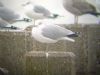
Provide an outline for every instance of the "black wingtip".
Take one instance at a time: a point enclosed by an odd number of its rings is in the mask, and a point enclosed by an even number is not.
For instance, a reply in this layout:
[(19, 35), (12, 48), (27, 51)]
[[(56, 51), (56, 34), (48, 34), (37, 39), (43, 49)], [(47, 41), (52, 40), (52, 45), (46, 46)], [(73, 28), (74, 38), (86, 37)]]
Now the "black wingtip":
[(27, 22), (31, 22), (33, 20), (28, 18), (22, 18), (24, 19), (19, 19), (15, 21), (17, 22), (22, 21)]
[(77, 32), (72, 34), (67, 35), (67, 37), (78, 37), (79, 36)]
[(98, 12), (86, 12), (97, 17), (100, 16), (100, 13)]
[(9, 29), (16, 30), (20, 28), (13, 26), (9, 26), (11, 27), (0, 27), (2, 29)]
[(20, 29), (14, 26), (11, 26), (11, 29), (16, 29), (14, 30), (18, 29)]
[(24, 21), (29, 22), (33, 21), (32, 20), (27, 18), (24, 18)]
[(53, 15), (55, 18), (59, 16), (58, 14), (53, 14)]
[(66, 17), (64, 15), (54, 14), (53, 15), (54, 18), (61, 17)]

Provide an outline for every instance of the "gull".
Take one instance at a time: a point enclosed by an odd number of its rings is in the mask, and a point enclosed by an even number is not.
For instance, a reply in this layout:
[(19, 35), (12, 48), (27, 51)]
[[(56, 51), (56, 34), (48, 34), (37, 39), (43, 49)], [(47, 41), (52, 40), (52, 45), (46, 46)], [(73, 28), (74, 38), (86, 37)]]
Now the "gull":
[(97, 12), (95, 7), (92, 5), (88, 3), (84, 0), (63, 0), (63, 4), (64, 8), (70, 12), (75, 15), (75, 22), (77, 25), (78, 21), (78, 16), (85, 14), (89, 14), (93, 15), (97, 17), (99, 14), (100, 16), (100, 13)]
[[(23, 15), (16, 12), (15, 11), (8, 8), (4, 6), (0, 6), (0, 17), (3, 22), (1, 23), (4, 23), (4, 26), (6, 22), (7, 25), (7, 21), (10, 25), (11, 24), (15, 22), (21, 21), (30, 22), (31, 20), (27, 18), (26, 19)], [(5, 20), (5, 23), (4, 22)]]
[(8, 28), (13, 29), (20, 29), (17, 27), (13, 26), (9, 25), (11, 24), (1, 18), (0, 19), (0, 28), (5, 28), (10, 29)]
[(32, 28), (32, 37), (36, 40), (42, 43), (55, 43), (59, 41), (60, 40), (67, 40), (73, 42), (75, 42), (75, 40), (71, 38), (74, 37), (78, 37), (78, 34), (77, 33), (63, 27), (59, 26), (55, 24), (47, 23), (49, 24), (41, 23), (41, 24), (37, 26)]
[(25, 2), (27, 3), (21, 5), (24, 7), (26, 15), (29, 17), (34, 19), (34, 23), (35, 25), (35, 20), (47, 18), (55, 19), (56, 18), (59, 16), (60, 17), (64, 17), (57, 14), (52, 13), (47, 9), (44, 7), (40, 5), (35, 4), (31, 2)]
[(9, 71), (5, 68), (1, 68), (0, 66), (0, 75), (8, 75)]
[(10, 9), (5, 7), (0, 7), (0, 18), (1, 18), (9, 22), (10, 23), (18, 21), (28, 21), (30, 20), (21, 16), (21, 15)]

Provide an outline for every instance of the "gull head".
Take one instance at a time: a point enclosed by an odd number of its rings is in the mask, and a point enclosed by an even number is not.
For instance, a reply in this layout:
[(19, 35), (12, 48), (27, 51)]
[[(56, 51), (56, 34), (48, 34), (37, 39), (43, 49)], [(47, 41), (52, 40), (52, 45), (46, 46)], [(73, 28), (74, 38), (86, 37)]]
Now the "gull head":
[(21, 5), (24, 6), (32, 4), (33, 3), (29, 1), (24, 3)]
[(33, 9), (33, 6), (32, 2), (28, 2), (30, 1), (26, 2), (20, 5), (27, 11), (29, 11)]

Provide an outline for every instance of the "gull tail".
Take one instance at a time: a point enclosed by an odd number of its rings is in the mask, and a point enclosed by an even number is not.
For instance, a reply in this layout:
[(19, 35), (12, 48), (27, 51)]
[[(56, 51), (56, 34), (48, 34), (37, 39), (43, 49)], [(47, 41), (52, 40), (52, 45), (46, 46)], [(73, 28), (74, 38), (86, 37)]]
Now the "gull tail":
[(76, 37), (78, 37), (78, 32), (73, 32), (73, 33), (66, 35), (68, 36), (63, 38), (63, 39), (73, 42), (75, 42), (75, 40), (71, 38)]
[(75, 42), (75, 40), (71, 38), (67, 37), (65, 37), (61, 39), (66, 40), (73, 42)]

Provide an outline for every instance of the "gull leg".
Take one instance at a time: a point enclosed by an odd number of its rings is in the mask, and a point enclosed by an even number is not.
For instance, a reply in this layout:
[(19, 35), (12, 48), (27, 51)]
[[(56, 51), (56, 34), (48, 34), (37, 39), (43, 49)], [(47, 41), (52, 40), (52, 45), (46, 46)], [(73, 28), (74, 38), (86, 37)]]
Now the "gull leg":
[(66, 51), (66, 40), (64, 40), (63, 43), (64, 51)]
[(74, 21), (77, 26), (78, 23), (78, 16), (75, 15), (75, 21)]
[(33, 26), (35, 27), (35, 18), (34, 21), (33, 25), (34, 24)]
[(46, 49), (45, 54), (46, 52), (46, 58), (48, 58), (48, 56), (49, 44), (46, 44)]
[(49, 44), (46, 44), (46, 53), (49, 49)]

